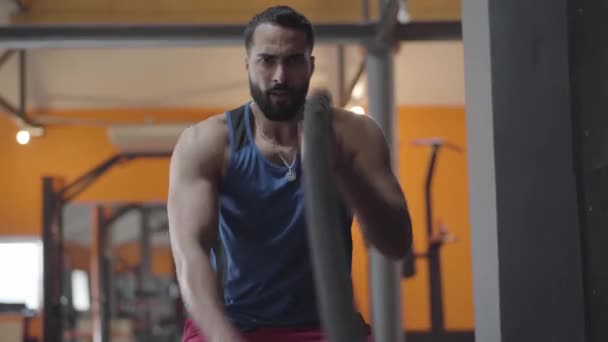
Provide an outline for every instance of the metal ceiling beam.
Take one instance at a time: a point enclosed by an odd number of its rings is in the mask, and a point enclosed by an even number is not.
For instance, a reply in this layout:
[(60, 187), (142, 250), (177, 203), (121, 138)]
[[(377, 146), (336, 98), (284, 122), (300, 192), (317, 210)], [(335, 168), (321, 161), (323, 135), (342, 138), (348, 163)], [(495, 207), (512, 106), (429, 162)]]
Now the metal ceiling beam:
[(376, 37), (375, 42), (377, 43), (384, 44), (388, 43), (392, 39), (395, 32), (396, 25), (400, 25), (397, 19), (399, 8), (399, 0), (387, 0), (380, 3), (381, 16), (377, 24), (376, 33)]
[(398, 41), (458, 41), (462, 40), (462, 30), (460, 21), (435, 21), (433, 22), (413, 22), (406, 24), (402, 24), (396, 25), (394, 34)]
[(1, 55), (0, 56), (0, 68), (14, 55), (16, 51), (14, 50), (7, 50)]
[(26, 90), (27, 75), (26, 50), (17, 50), (9, 49), (0, 56), (0, 68), (4, 66), (13, 55), (17, 53), (18, 61), (18, 86), (19, 102), (18, 106), (13, 105), (7, 98), (0, 93), (0, 114), (5, 114), (9, 116), (21, 127), (26, 126), (31, 129), (30, 135), (34, 130), (32, 129), (40, 129), (40, 126), (31, 120), (26, 114), (26, 103), (27, 95)]
[[(239, 45), (243, 43), (244, 25), (238, 25), (121, 25), (20, 25), (0, 27), (0, 49), (76, 48), (130, 48), (153, 47), (190, 47), (216, 45)], [(321, 24), (315, 26), (318, 43), (343, 44), (363, 44), (376, 38), (378, 28), (376, 24)], [(421, 22), (395, 25), (395, 39), (402, 41), (407, 40), (459, 40), (461, 36), (460, 29), (460, 22)]]

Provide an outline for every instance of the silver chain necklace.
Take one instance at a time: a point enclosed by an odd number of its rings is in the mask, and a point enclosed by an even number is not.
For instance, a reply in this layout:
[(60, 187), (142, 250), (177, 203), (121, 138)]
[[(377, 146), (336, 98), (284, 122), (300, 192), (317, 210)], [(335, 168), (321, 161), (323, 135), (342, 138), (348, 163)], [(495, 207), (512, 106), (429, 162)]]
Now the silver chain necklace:
[(291, 164), (286, 161), (282, 154), (278, 149), (278, 148), (277, 144), (267, 137), (263, 132), (261, 128), (258, 130), (263, 139), (267, 141), (269, 143), (276, 149), (279, 156), (282, 161), (287, 168), (288, 170), (285, 176), (288, 181), (290, 182), (296, 180), (297, 176), (295, 170), (293, 169), (295, 165), (297, 158), (297, 151)]

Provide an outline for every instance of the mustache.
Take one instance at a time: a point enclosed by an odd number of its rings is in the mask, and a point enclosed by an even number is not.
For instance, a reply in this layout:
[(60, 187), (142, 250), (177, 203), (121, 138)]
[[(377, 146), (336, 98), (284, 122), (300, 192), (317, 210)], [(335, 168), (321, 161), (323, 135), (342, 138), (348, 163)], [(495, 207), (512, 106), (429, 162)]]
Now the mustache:
[(294, 89), (293, 89), (287, 85), (284, 85), (280, 84), (274, 86), (268, 90), (267, 89), (267, 93), (269, 93), (273, 91), (286, 91), (292, 94), (294, 93)]

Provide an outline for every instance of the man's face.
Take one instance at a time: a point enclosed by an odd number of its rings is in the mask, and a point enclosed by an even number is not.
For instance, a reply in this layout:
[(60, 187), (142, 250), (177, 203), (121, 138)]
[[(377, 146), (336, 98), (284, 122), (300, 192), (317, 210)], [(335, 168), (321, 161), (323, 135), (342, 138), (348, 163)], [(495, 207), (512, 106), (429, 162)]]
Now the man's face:
[(273, 24), (265, 23), (258, 26), (253, 35), (252, 45), (248, 54), (246, 64), (249, 79), (250, 91), (252, 98), (267, 118), (273, 121), (290, 121), (299, 114), (305, 101), (314, 67), (314, 60), (308, 47), (305, 33), (297, 30), (281, 27)]

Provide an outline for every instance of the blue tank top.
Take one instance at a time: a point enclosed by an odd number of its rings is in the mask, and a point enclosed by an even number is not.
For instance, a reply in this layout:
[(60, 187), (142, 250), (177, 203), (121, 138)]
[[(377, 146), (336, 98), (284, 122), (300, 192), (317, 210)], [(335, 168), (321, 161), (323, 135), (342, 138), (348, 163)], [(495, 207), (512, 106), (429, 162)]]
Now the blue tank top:
[[(318, 326), (320, 322), (317, 306), (312, 266), (309, 251), (305, 217), (304, 185), (301, 178), (302, 166), (298, 155), (293, 168), (298, 175), (292, 182), (286, 178), (288, 167), (276, 164), (265, 158), (255, 145), (252, 130), (250, 108), (248, 104), (226, 113), (229, 131), (230, 151), (229, 167), (219, 189), (219, 247), (214, 249), (214, 264), (220, 271), (220, 285), (227, 315), (237, 327), (245, 331), (264, 326), (281, 327)], [(351, 216), (345, 209), (343, 213), (340, 227), (335, 227), (343, 232), (349, 269), (352, 261)]]

